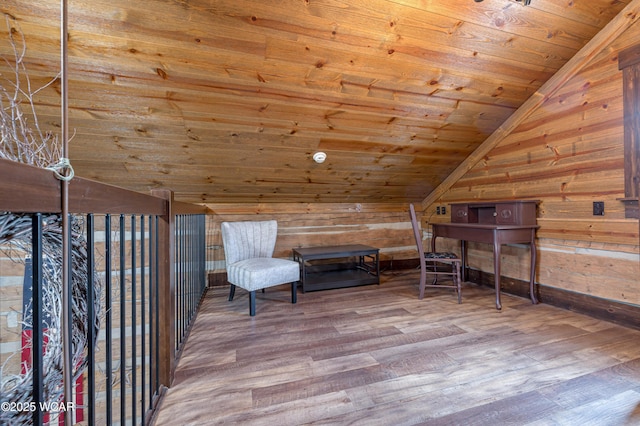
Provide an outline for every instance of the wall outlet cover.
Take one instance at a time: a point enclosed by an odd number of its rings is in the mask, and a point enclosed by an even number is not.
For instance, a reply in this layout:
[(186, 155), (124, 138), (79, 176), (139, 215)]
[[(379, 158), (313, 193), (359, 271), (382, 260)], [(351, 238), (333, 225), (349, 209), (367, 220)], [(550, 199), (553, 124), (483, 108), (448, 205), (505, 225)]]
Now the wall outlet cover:
[(593, 215), (596, 216), (604, 216), (604, 202), (602, 201), (594, 201), (593, 204)]

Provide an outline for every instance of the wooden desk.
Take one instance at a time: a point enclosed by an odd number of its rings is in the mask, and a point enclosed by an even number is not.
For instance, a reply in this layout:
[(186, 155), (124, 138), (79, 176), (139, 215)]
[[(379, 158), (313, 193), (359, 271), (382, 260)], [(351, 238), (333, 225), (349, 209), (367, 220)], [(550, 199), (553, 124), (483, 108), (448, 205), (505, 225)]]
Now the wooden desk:
[(496, 309), (501, 310), (500, 292), (501, 284), (501, 245), (512, 243), (528, 243), (530, 247), (530, 296), (532, 303), (537, 304), (534, 285), (536, 260), (537, 254), (536, 250), (535, 235), (537, 228), (535, 211), (537, 201), (511, 201), (507, 202), (490, 202), (459, 204), (452, 205), (451, 211), (452, 223), (432, 223), (432, 251), (436, 251), (436, 237), (443, 237), (461, 240), (462, 280), (466, 281), (466, 241), (488, 243), (493, 245), (496, 301)]

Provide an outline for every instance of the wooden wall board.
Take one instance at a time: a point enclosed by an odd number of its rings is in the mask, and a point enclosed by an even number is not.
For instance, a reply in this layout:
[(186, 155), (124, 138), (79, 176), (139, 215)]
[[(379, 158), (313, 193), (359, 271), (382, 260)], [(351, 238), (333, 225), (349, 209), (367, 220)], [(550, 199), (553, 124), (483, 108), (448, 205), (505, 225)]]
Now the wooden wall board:
[(337, 204), (329, 205), (321, 203), (296, 205), (284, 204), (241, 205), (233, 204), (207, 204), (212, 214), (208, 216), (207, 230), (207, 245), (211, 248), (208, 260), (217, 270), (224, 269), (224, 255), (220, 233), (220, 222), (225, 221), (250, 220), (267, 220), (274, 219), (278, 221), (278, 237), (274, 256), (291, 258), (291, 248), (314, 246), (348, 244), (363, 244), (372, 246), (380, 249), (380, 260), (385, 261), (411, 259), (415, 258), (417, 251), (413, 239), (407, 205), (371, 204)]

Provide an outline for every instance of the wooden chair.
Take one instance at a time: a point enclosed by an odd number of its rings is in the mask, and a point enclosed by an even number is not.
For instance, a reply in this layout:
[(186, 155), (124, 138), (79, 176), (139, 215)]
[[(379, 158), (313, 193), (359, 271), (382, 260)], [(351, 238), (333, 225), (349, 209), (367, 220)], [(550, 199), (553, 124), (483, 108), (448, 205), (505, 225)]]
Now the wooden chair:
[(297, 303), (297, 285), (300, 278), (300, 267), (298, 262), (272, 257), (275, 246), (277, 234), (277, 224), (276, 220), (262, 221), (222, 222), (221, 227), (227, 274), (227, 280), (231, 284), (229, 296), (229, 301), (232, 301), (235, 293), (236, 285), (250, 292), (250, 316), (255, 316), (255, 306), (256, 290), (264, 290), (265, 288), (287, 283), (291, 283), (291, 303)]
[[(420, 259), (420, 267), (421, 271), (419, 289), (419, 300), (424, 298), (425, 287), (435, 287), (452, 288), (456, 289), (458, 298), (458, 303), (461, 303), (461, 281), (460, 276), (461, 264), (461, 260), (455, 253), (447, 252), (425, 252), (423, 246), (420, 229), (413, 204), (410, 204), (410, 214), (413, 231)], [(453, 282), (451, 285), (437, 284), (438, 276), (450, 276)], [(427, 274), (432, 274), (434, 277), (432, 284), (426, 284)], [(446, 270), (438, 269), (439, 264), (446, 266)]]

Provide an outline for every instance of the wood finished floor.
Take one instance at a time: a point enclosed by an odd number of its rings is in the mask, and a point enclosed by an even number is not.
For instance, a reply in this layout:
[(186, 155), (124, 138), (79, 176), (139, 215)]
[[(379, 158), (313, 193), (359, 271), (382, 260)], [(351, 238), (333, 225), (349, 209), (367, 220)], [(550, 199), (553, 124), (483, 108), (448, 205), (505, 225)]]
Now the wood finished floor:
[(305, 424), (346, 425), (627, 425), (640, 424), (640, 332), (542, 304), (533, 306), (528, 299), (503, 295), (503, 311), (495, 311), (493, 291), (467, 283), (463, 288), (463, 303), (459, 306), (452, 290), (428, 289), (424, 301), (417, 300), (418, 271), (400, 271), (384, 274), (381, 285), (298, 294), (298, 305), (290, 304), (290, 286), (277, 287), (257, 296), (257, 316), (248, 316), (248, 294), (239, 289), (233, 302), (227, 302), (228, 288), (212, 288), (207, 294), (180, 361), (172, 388), (168, 390), (156, 419), (156, 425), (298, 425)]

